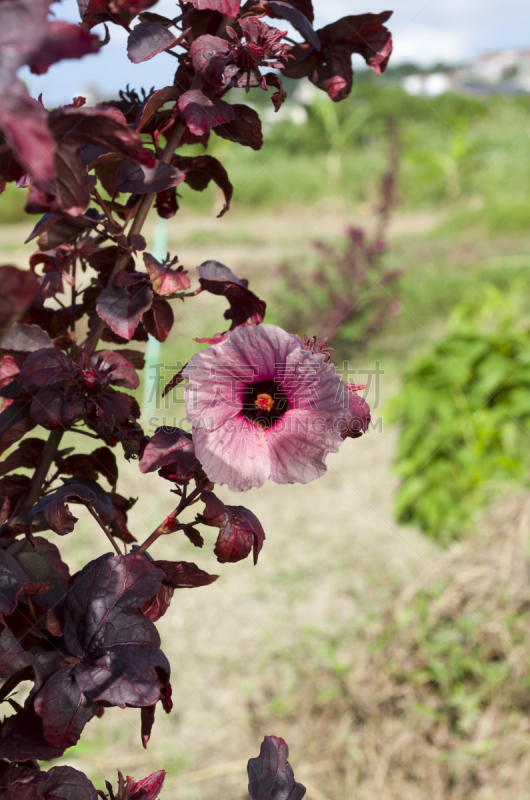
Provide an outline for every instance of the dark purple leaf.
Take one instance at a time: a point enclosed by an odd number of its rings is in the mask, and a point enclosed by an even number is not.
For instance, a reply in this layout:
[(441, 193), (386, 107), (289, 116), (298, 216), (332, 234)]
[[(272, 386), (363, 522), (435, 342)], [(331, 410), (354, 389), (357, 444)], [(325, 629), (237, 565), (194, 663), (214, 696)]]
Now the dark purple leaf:
[(259, 150), (262, 146), (263, 142), (262, 128), (260, 118), (256, 111), (248, 106), (240, 104), (232, 105), (235, 115), (234, 121), (220, 125), (215, 128), (215, 133), (225, 139), (250, 147), (255, 150)]
[(155, 205), (158, 216), (164, 219), (168, 219), (174, 216), (178, 209), (177, 193), (175, 188), (166, 191), (157, 193)]
[(198, 266), (199, 281), (203, 289), (215, 295), (226, 297), (230, 305), (230, 309), (224, 316), (232, 320), (230, 330), (246, 323), (259, 323), (263, 321), (266, 309), (266, 303), (258, 298), (253, 292), (248, 289), (248, 281), (239, 279), (225, 266), (215, 261), (208, 261)]
[(283, 87), (279, 76), (275, 73), (270, 72), (265, 75), (264, 78), (267, 85), (275, 87), (277, 90), (272, 97), (272, 102), (277, 113), (286, 98), (287, 94)]
[(204, 524), (214, 527), (220, 527), (227, 517), (225, 504), (211, 491), (203, 491), (200, 497), (201, 501), (206, 505), (200, 517), (200, 521)]
[(39, 387), (43, 387), (75, 376), (76, 371), (71, 361), (61, 350), (47, 348), (31, 352), (25, 360), (20, 372), (19, 379), (20, 383), (26, 388)]
[(86, 400), (79, 391), (68, 392), (58, 388), (50, 387), (42, 387), (34, 397), (30, 406), (30, 412), (33, 419), (36, 423), (50, 430), (69, 428), (72, 423), (86, 412)]
[(32, 508), (28, 514), (26, 526), (27, 533), (31, 533), (33, 521), (38, 515), (42, 514), (46, 523), (49, 528), (60, 535), (64, 535), (73, 531), (77, 518), (69, 511), (68, 502), (79, 502), (86, 505), (96, 502), (96, 496), (93, 491), (80, 483), (76, 483), (61, 487), (51, 494), (40, 499)]
[(116, 177), (116, 191), (137, 194), (153, 193), (167, 190), (180, 184), (185, 178), (185, 174), (173, 166), (159, 161), (151, 168), (126, 162), (120, 167)]
[(71, 242), (89, 229), (93, 228), (96, 223), (93, 219), (85, 215), (73, 217), (60, 213), (55, 213), (51, 214), (45, 214), (38, 222), (30, 235), (26, 240), (27, 243), (38, 236), (38, 244), (40, 249), (45, 250), (54, 249), (62, 244)]
[(101, 377), (104, 384), (108, 383), (119, 386), (132, 389), (138, 388), (140, 381), (138, 374), (132, 364), (122, 355), (117, 351), (103, 350), (95, 353), (90, 360), (91, 366)]
[(32, 468), (34, 469), (39, 461), (45, 444), (44, 440), (33, 438), (28, 438), (23, 441), (16, 450), (9, 455), (4, 461), (0, 463), (0, 477), (21, 467)]
[(191, 588), (208, 585), (214, 582), (219, 576), (211, 575), (199, 568), (193, 562), (174, 562), (162, 560), (152, 562), (155, 566), (163, 571), (165, 576), (156, 595), (141, 606), (142, 613), (154, 622), (158, 620), (168, 610), (175, 588)]
[(206, 155), (191, 157), (177, 155), (173, 157), (172, 163), (180, 169), (186, 174), (186, 182), (194, 191), (203, 191), (212, 179), (221, 189), (225, 197), (225, 205), (217, 217), (222, 217), (229, 209), (233, 193), (233, 187), (223, 166), (216, 158)]
[(33, 759), (39, 759), (48, 760), (60, 757), (63, 753), (63, 748), (56, 747), (48, 743), (43, 736), (41, 719), (37, 716), (31, 703), (24, 710), (4, 720), (0, 727), (0, 757), (16, 761), (23, 761)]
[(46, 28), (44, 38), (40, 43), (39, 48), (31, 52), (26, 61), (33, 73), (42, 74), (46, 72), (51, 65), (63, 59), (81, 58), (89, 54), (96, 54), (99, 49), (99, 39), (95, 34), (90, 34), (78, 26), (61, 20), (48, 20)]
[(145, 557), (132, 554), (127, 556), (103, 556), (87, 565), (78, 575), (65, 602), (66, 619), (64, 637), (68, 652), (82, 660), (74, 668), (75, 679), (81, 690), (93, 701), (105, 701), (115, 705), (150, 706), (160, 698), (159, 672), (169, 676), (169, 663), (159, 648), (160, 640), (153, 622), (135, 612), (144, 602), (157, 593), (165, 573), (155, 568)]
[(45, 348), (53, 348), (53, 343), (48, 333), (42, 329), (39, 325), (33, 325), (17, 323), (11, 330), (9, 334), (1, 340), (0, 345), (1, 349), (23, 352), (31, 352)]
[(36, 713), (42, 720), (42, 729), (44, 737), (49, 744), (58, 748), (65, 749), (76, 744), (84, 727), (95, 715), (98, 708), (97, 704), (87, 699), (82, 693), (74, 677), (74, 666), (68, 666), (58, 670), (49, 677), (34, 699), (34, 708)]
[(209, 9), (220, 13), (221, 14), (225, 14), (232, 19), (236, 19), (240, 10), (240, 0), (191, 0), (194, 7), (199, 10)]
[(47, 774), (48, 778), (44, 785), (42, 793), (44, 800), (97, 800), (98, 795), (94, 787), (88, 778), (81, 772), (73, 767), (65, 766), (52, 767)]
[(67, 592), (69, 579), (69, 568), (62, 560), (58, 548), (52, 543), (41, 537), (35, 537), (33, 545), (25, 539), (18, 539), (8, 546), (7, 552), (14, 557), (25, 573), (29, 581), (45, 583), (51, 585), (50, 589), (33, 599), (33, 606), (38, 608), (43, 613), (58, 605)]
[(134, 27), (128, 38), (127, 47), (128, 58), (135, 64), (147, 61), (159, 53), (172, 47), (178, 44), (180, 37), (175, 36), (170, 30), (162, 25), (152, 22), (141, 22)]
[(127, 28), (136, 15), (140, 14), (147, 9), (155, 5), (158, 0), (119, 0), (117, 3), (116, 0), (78, 0), (79, 11), (84, 24), (87, 28), (91, 28), (96, 25), (103, 22), (112, 22)]
[(78, 477), (65, 481), (67, 486), (83, 486), (93, 492), (96, 498), (91, 506), (97, 513), (105, 525), (110, 525), (114, 516), (114, 507), (108, 492), (105, 491), (94, 479), (85, 477)]
[(50, 584), (40, 582), (38, 579), (32, 581), (28, 581), (28, 577), (17, 561), (11, 554), (4, 550), (0, 550), (0, 615), (8, 615), (12, 614), (16, 607), (20, 595), (31, 595), (42, 594), (50, 590)]
[(131, 291), (125, 288), (111, 287), (104, 289), (98, 297), (97, 306), (97, 313), (109, 326), (114, 333), (126, 340), (130, 340), (142, 316), (151, 306), (153, 298), (153, 292), (146, 284), (139, 287), (132, 287)]
[(174, 315), (170, 304), (162, 297), (154, 296), (150, 309), (144, 314), (143, 323), (148, 333), (161, 342), (166, 340), (174, 324)]
[(165, 466), (171, 466), (184, 477), (189, 473), (190, 477), (200, 464), (196, 458), (191, 435), (178, 428), (171, 428), (163, 427), (157, 429), (145, 447), (139, 462), (139, 468), (142, 473), (154, 472)]
[(96, 106), (79, 108), (71, 107), (59, 108), (50, 114), (49, 124), (60, 145), (71, 147), (76, 146), (80, 147), (88, 142), (104, 147), (109, 151), (118, 153), (135, 162), (150, 167), (154, 166), (154, 158), (152, 152), (144, 147), (141, 138), (137, 132), (128, 127), (126, 119), (117, 109)]
[(195, 39), (192, 44), (189, 51), (195, 71), (201, 76), (203, 84), (208, 87), (219, 88), (223, 86), (224, 82), (224, 71), (227, 64), (233, 57), (232, 52), (226, 40), (219, 37), (206, 34)]
[(182, 266), (175, 270), (158, 262), (150, 253), (143, 253), (143, 258), (152, 286), (154, 292), (158, 295), (164, 296), (171, 295), (190, 288), (190, 281)]
[(305, 40), (314, 46), (317, 50), (321, 49), (320, 39), (314, 30), (306, 14), (294, 7), (291, 3), (284, 0), (268, 0), (267, 5), (276, 15), (288, 21), (301, 33)]
[[(5, 679), (10, 677), (23, 670), (27, 670), (27, 678), (33, 677), (37, 686), (40, 686), (42, 681), (42, 671), (38, 663), (32, 654), (23, 648), (22, 642), (15, 636), (7, 626), (2, 622), (0, 625), (0, 678)], [(29, 671), (32, 670), (33, 674)]]
[(210, 97), (203, 90), (194, 89), (186, 92), (178, 98), (178, 106), (182, 113), (186, 124), (192, 133), (198, 136), (204, 135), (217, 125), (231, 121), (235, 115), (231, 105), (222, 100)]
[(26, 433), (36, 426), (29, 413), (29, 409), (25, 403), (20, 403), (14, 402), (7, 408), (0, 413), (0, 456)]
[(166, 103), (177, 100), (181, 93), (176, 86), (167, 86), (160, 90), (153, 92), (146, 101), (138, 124), (138, 132), (140, 132), (144, 126), (152, 116), (160, 107)]
[(257, 517), (249, 510), (241, 506), (226, 506), (226, 515), (222, 520), (220, 526), (220, 532), (214, 550), (219, 562), (236, 562), (247, 557), (252, 549), (254, 564), (256, 564), (265, 538), (265, 533)]
[(289, 749), (285, 741), (281, 738), (274, 736), (266, 736), (262, 744), (259, 756), (248, 761), (249, 790), (250, 800), (302, 800), (306, 792), (305, 788), (301, 783), (296, 783), (292, 768), (288, 762)]
[[(39, 291), (39, 281), (33, 272), (25, 271), (13, 266), (1, 266), (0, 271), (0, 285), (2, 289), (0, 296), (0, 339), (6, 336), (21, 315), (36, 297)], [(6, 349), (7, 345), (1, 344)]]

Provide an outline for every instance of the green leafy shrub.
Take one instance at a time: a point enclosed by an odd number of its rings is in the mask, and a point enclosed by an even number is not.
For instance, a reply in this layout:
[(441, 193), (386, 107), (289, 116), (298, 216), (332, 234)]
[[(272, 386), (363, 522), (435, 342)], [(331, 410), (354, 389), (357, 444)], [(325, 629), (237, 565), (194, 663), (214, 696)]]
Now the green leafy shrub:
[(488, 284), (479, 303), (467, 302), (458, 306), (451, 320), (449, 334), (406, 370), (403, 388), (391, 405), (391, 417), (402, 425), (396, 467), (403, 480), (397, 495), (396, 514), (401, 521), (415, 523), (434, 538), (446, 542), (463, 534), (470, 522), (474, 510), (483, 506), (511, 481), (526, 482), (530, 463), (528, 429), (530, 418), (530, 321), (520, 311), (524, 294), (515, 287), (507, 296)]

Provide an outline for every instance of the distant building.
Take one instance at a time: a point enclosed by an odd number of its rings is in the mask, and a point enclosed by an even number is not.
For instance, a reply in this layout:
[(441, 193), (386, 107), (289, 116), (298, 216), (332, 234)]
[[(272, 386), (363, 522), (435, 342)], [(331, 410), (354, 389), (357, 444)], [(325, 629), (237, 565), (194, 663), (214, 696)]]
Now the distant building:
[(461, 67), (428, 73), (419, 71), (404, 78), (402, 84), (407, 94), (432, 97), (448, 92), (452, 92), (485, 96), (495, 93), (508, 95), (530, 93), (530, 50), (506, 50), (483, 54), (470, 63)]

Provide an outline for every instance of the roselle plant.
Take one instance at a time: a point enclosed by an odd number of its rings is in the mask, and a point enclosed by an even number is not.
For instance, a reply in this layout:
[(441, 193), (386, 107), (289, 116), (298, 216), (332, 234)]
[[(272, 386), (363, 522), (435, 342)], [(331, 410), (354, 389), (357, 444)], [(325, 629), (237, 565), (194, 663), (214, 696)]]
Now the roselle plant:
[[(114, 706), (140, 708), (139, 731), (144, 748), (148, 743), (157, 705), (171, 712), (170, 665), (162, 650), (155, 623), (169, 608), (175, 589), (208, 585), (218, 578), (187, 562), (156, 559), (156, 540), (179, 531), (199, 548), (205, 543), (199, 526), (218, 528), (215, 551), (220, 563), (258, 557), (266, 535), (258, 519), (246, 507), (225, 505), (213, 492), (216, 482), (239, 492), (270, 479), (279, 483), (308, 482), (323, 473), (327, 454), (367, 429), (370, 409), (354, 387), (343, 383), (332, 364), (328, 347), (263, 323), (267, 305), (225, 266), (211, 259), (197, 268), (197, 285), (170, 254), (162, 263), (147, 252), (142, 229), (152, 205), (166, 219), (176, 214), (179, 183), (201, 192), (213, 180), (225, 194), (221, 217), (230, 207), (233, 189), (223, 164), (210, 155), (184, 155), (179, 149), (186, 144), (207, 144), (211, 133), (258, 150), (263, 142), (260, 118), (252, 106), (227, 100), (229, 93), (257, 87), (269, 93), (277, 111), (286, 97), (281, 77), (308, 78), (337, 102), (349, 94), (352, 83), (351, 55), (359, 52), (376, 73), (384, 71), (392, 49), (391, 35), (384, 25), (392, 12), (350, 16), (314, 31), (311, 0), (194, 0), (178, 3), (173, 20), (149, 10), (157, 0), (78, 0), (81, 19), (79, 26), (55, 19), (48, 0), (0, 0), (0, 190), (27, 190), (26, 212), (40, 216), (27, 240), (38, 245), (26, 269), (1, 266), (0, 329), (0, 505), (0, 699), (6, 712), (0, 726), (0, 796), (11, 800), (61, 797), (151, 800), (162, 790), (163, 771), (138, 781), (120, 774), (117, 788), (98, 793), (85, 775), (69, 766), (40, 770), (36, 761), (57, 758), (78, 741), (85, 725)], [(186, 405), (193, 432), (160, 427), (150, 439), (141, 431), (139, 402), (127, 391), (137, 389), (145, 357), (129, 343), (168, 339), (173, 323), (172, 299), (199, 304), (202, 291), (226, 297), (229, 329), (202, 341), (207, 344), (171, 382), (168, 390), (187, 378)], [(51, 111), (30, 96), (16, 73), (25, 64), (38, 75), (60, 59), (94, 55), (109, 42), (111, 23), (128, 29), (128, 57), (136, 64), (168, 51), (176, 60), (177, 70), (164, 87), (148, 93), (127, 88), (117, 100), (88, 107), (82, 97)], [(117, 450), (138, 461), (140, 474), (156, 471), (178, 497), (174, 509), (143, 542), (136, 543), (126, 524), (130, 502), (119, 493)], [(252, 800), (301, 798), (306, 790), (295, 782), (284, 740), (266, 736), (259, 756), (249, 761), (249, 792)], [(58, 548), (42, 533), (75, 534), (74, 504), (83, 505), (94, 518), (93, 536), (106, 536), (112, 549), (71, 576)], [(95, 439), (93, 453), (85, 456), (62, 442), (66, 431)], [(18, 685), (29, 680), (33, 685), (23, 705), (15, 698)], [(285, 21), (298, 33), (296, 42), (283, 29)], [(105, 22), (105, 40), (90, 31)], [(161, 67), (175, 68), (175, 61), (161, 55)]]

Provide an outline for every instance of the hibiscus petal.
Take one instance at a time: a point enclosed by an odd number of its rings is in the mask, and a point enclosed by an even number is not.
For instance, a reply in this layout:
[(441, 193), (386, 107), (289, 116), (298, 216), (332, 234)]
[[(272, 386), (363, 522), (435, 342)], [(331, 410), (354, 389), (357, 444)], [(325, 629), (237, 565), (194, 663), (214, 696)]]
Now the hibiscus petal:
[(338, 452), (342, 442), (340, 430), (340, 417), (333, 418), (320, 412), (297, 409), (287, 412), (277, 424), (267, 433), (270, 453), (270, 479), (279, 484), (298, 483), (305, 484), (324, 474), (327, 470), (325, 459), (330, 452)]
[(196, 454), (210, 480), (220, 484), (226, 484), (231, 491), (244, 491), (262, 486), (270, 476), (271, 464), (269, 442), (270, 431), (255, 426), (239, 415), (238, 417), (214, 431), (198, 430), (193, 432)]

